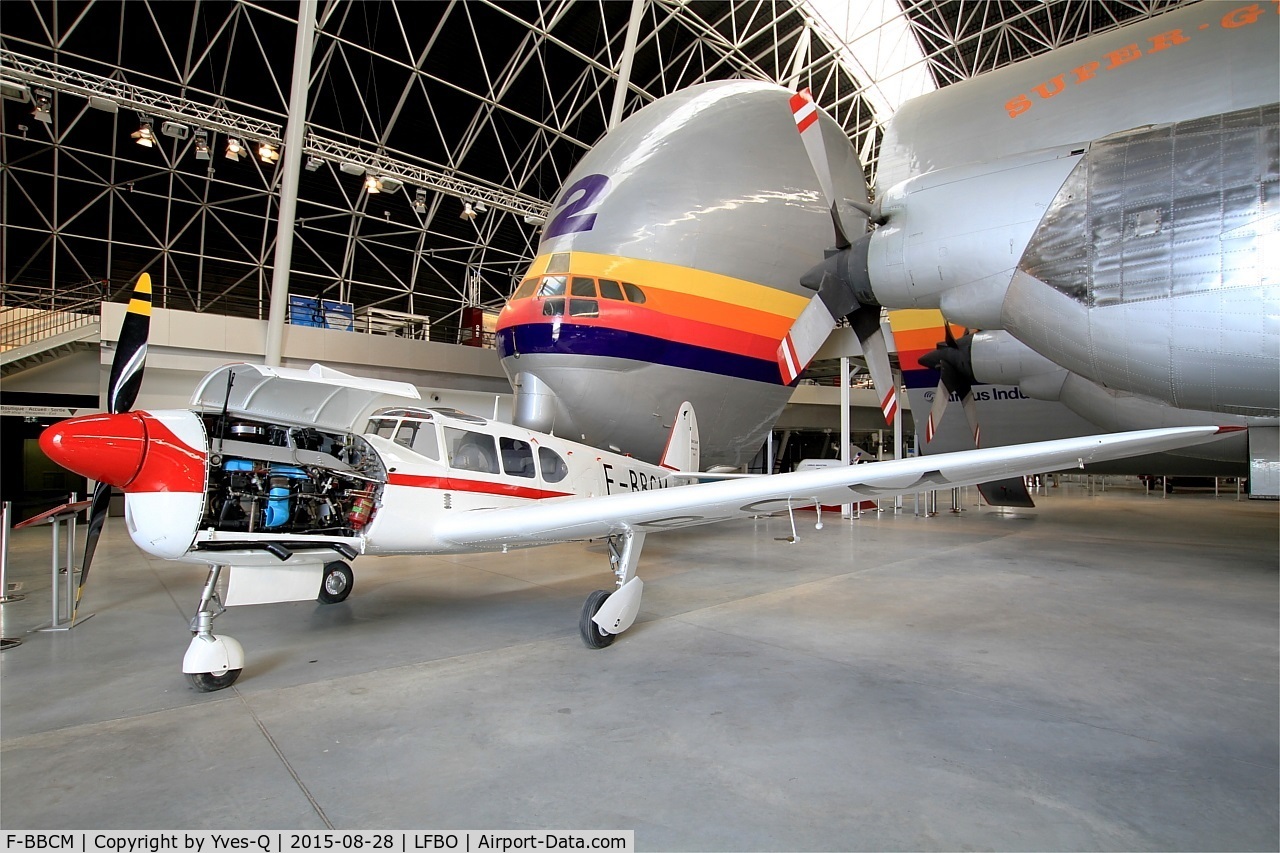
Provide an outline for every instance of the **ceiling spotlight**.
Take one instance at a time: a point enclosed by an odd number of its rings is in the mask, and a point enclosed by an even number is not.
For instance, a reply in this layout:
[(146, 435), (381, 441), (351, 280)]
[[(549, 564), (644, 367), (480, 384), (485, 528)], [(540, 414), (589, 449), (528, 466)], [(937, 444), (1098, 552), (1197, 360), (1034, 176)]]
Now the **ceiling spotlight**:
[(91, 95), (88, 99), (89, 106), (96, 109), (113, 114), (117, 113), (120, 105), (112, 99), (100, 96)]
[(538, 216), (533, 214), (528, 214), (523, 217), (523, 221), (527, 224), (540, 226), (545, 223), (545, 217)]
[(365, 181), (365, 189), (370, 194), (380, 193), (382, 189), (380, 179), (374, 175), (369, 175)]
[(153, 120), (149, 117), (141, 117), (139, 129), (131, 134), (131, 138), (135, 139), (140, 146), (150, 148), (154, 146)]
[(244, 154), (244, 148), (240, 140), (236, 138), (228, 138), (225, 153), (226, 158), (235, 162)]
[(275, 146), (267, 142), (261, 142), (258, 151), (258, 156), (263, 163), (270, 164), (279, 160), (279, 151)]
[(354, 175), (363, 175), (366, 170), (364, 166), (359, 164), (348, 161), (344, 161), (339, 164), (339, 169), (344, 173)]
[(194, 135), (195, 157), (198, 160), (210, 160), (210, 154), (208, 140), (208, 131), (201, 129), (197, 129)]
[(472, 203), (468, 201), (464, 201), (464, 205), (462, 213), (460, 214), (460, 218), (469, 221), (473, 221), (476, 217), (477, 214), (473, 208)]
[(325, 162), (323, 159), (310, 154), (305, 165), (306, 170), (313, 172), (319, 169)]
[(161, 134), (175, 139), (182, 140), (187, 139), (190, 134), (190, 128), (186, 125), (172, 121), (166, 121), (161, 124), (160, 129)]
[(51, 122), (52, 93), (48, 89), (36, 88), (33, 93), (34, 108), (32, 112), (33, 117), (37, 120), (47, 124)]
[(486, 213), (488, 209), (487, 205), (481, 201), (475, 204), (474, 209), (476, 213), (481, 214)]
[(414, 199), (412, 203), (413, 210), (417, 213), (422, 214), (426, 213), (427, 194), (425, 188), (418, 188), (415, 193)]

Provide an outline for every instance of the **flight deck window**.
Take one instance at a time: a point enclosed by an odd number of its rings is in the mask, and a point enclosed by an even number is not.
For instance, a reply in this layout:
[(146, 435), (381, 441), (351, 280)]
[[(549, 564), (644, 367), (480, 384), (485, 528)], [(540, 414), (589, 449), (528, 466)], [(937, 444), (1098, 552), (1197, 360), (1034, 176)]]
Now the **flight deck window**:
[(646, 300), (645, 294), (639, 287), (633, 284), (624, 282), (622, 286), (625, 288), (628, 299), (632, 302), (638, 304), (643, 304)]
[(624, 299), (622, 288), (618, 281), (600, 279), (599, 282), (600, 293), (602, 297), (621, 301)]
[(375, 435), (384, 439), (391, 440), (395, 434), (398, 421), (385, 419), (371, 419), (366, 429), (366, 433)]
[(539, 447), (538, 456), (543, 480), (548, 483), (560, 482), (568, 475), (568, 469), (564, 459), (556, 452), (546, 447)]
[(566, 276), (560, 275), (548, 276), (543, 278), (542, 283), (538, 291), (538, 296), (544, 297), (549, 296), (560, 296), (564, 295), (566, 286)]
[(532, 277), (524, 280), (520, 285), (511, 298), (512, 301), (526, 298), (532, 295), (538, 282), (538, 278)]
[(564, 307), (565, 300), (562, 298), (547, 299), (543, 304), (543, 310), (542, 312), (544, 316), (559, 316), (564, 314)]
[(424, 422), (420, 424), (411, 446), (412, 451), (433, 460), (439, 460), (440, 456), (435, 423)]
[(491, 435), (445, 426), (444, 431), (450, 466), (456, 469), (495, 474), (499, 473), (495, 443)]
[(549, 257), (546, 273), (564, 273), (569, 271), (570, 253), (554, 253)]
[(595, 280), (591, 278), (581, 277), (573, 277), (572, 282), (571, 295), (581, 297), (596, 297), (596, 289)]
[(570, 315), (577, 317), (599, 317), (598, 301), (594, 299), (569, 299)]
[(513, 476), (531, 478), (535, 477), (535, 465), (532, 451), (529, 444), (523, 441), (502, 437), (499, 441), (503, 468), (506, 474)]
[(421, 423), (414, 421), (402, 421), (396, 431), (393, 441), (398, 444), (407, 448), (411, 448), (413, 444), (415, 436)]

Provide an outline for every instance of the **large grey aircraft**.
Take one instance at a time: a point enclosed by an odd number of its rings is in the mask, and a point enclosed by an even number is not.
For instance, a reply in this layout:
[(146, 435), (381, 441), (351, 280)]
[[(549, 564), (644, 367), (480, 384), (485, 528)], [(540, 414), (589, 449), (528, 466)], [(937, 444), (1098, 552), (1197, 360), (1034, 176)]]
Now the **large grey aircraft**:
[(736, 465), (755, 452), (800, 372), (836, 323), (846, 318), (859, 334), (889, 418), (897, 403), (879, 323), (881, 308), (939, 308), (952, 323), (1004, 332), (1026, 350), (1097, 387), (1159, 406), (1273, 425), (1280, 410), (1280, 137), (1276, 69), (1280, 63), (1280, 7), (1270, 3), (1202, 3), (1094, 37), (905, 103), (886, 127), (872, 202), (863, 191), (860, 165), (836, 124), (809, 102), (771, 84), (732, 82), (693, 87), (646, 107), (605, 138), (571, 174), (545, 230), (538, 257), (500, 320), (500, 352), (517, 391), (517, 418), (530, 425), (569, 432), (651, 458), (660, 454), (670, 399), (691, 399), (721, 431), (703, 430), (704, 460)]

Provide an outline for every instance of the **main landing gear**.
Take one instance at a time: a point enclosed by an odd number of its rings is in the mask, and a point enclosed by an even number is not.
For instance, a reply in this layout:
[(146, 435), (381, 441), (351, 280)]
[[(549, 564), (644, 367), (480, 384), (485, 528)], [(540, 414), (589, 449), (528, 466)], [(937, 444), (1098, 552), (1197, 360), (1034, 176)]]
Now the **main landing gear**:
[(196, 613), (190, 624), (193, 636), (183, 661), (183, 671), (192, 687), (199, 692), (211, 692), (229, 687), (239, 676), (244, 666), (244, 654), (240, 643), (232, 638), (214, 636), (211, 629), (212, 621), (225, 611), (216, 588), (223, 565), (211, 565)]
[(604, 590), (596, 590), (589, 595), (581, 611), (579, 627), (583, 641), (589, 648), (598, 649), (610, 646), (617, 635), (628, 629), (633, 623), (638, 613), (644, 584), (635, 574), (644, 536), (642, 532), (630, 530), (624, 533), (610, 536), (607, 541), (610, 557), (610, 567), (617, 579), (617, 589), (611, 593)]

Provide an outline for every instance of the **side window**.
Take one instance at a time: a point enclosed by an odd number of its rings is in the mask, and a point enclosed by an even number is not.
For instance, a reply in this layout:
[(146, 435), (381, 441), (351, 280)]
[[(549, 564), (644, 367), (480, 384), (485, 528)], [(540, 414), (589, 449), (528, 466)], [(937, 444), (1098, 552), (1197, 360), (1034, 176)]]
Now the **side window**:
[(499, 473), (495, 443), (492, 436), (476, 432), (445, 426), (444, 430), (446, 445), (449, 456), (449, 466), (461, 470), (495, 474)]
[(407, 421), (401, 421), (394, 437), (394, 442), (408, 448), (412, 448), (415, 436), (421, 423), (414, 421)]
[(502, 437), (499, 441), (503, 468), (506, 474), (519, 477), (533, 478), (535, 474), (534, 461), (530, 445), (523, 441)]
[(434, 460), (439, 460), (440, 456), (435, 423), (421, 422), (411, 447), (416, 453)]
[(571, 296), (596, 297), (596, 289), (595, 280), (591, 278), (581, 277), (576, 277), (572, 278)]
[(526, 298), (532, 295), (538, 282), (537, 277), (531, 277), (525, 279), (511, 297), (512, 301)]
[(553, 275), (542, 278), (542, 283), (536, 294), (541, 297), (552, 296), (564, 296), (566, 285), (566, 276), (562, 275)]
[(391, 440), (396, 431), (397, 421), (386, 419), (371, 419), (366, 429), (366, 434), (372, 434), (384, 439)]
[(568, 467), (564, 460), (559, 454), (547, 447), (539, 447), (538, 456), (543, 480), (548, 483), (558, 483), (568, 475)]
[(564, 298), (554, 298), (546, 300), (543, 304), (543, 310), (542, 312), (544, 316), (558, 316), (564, 314), (565, 302)]
[(623, 293), (622, 288), (619, 282), (605, 279), (599, 279), (600, 295), (606, 299), (623, 300)]
[(594, 299), (569, 299), (570, 316), (587, 317), (599, 317), (598, 301)]
[(638, 304), (643, 304), (646, 300), (644, 293), (639, 287), (633, 284), (624, 282), (622, 286), (624, 287), (628, 298), (631, 302)]

